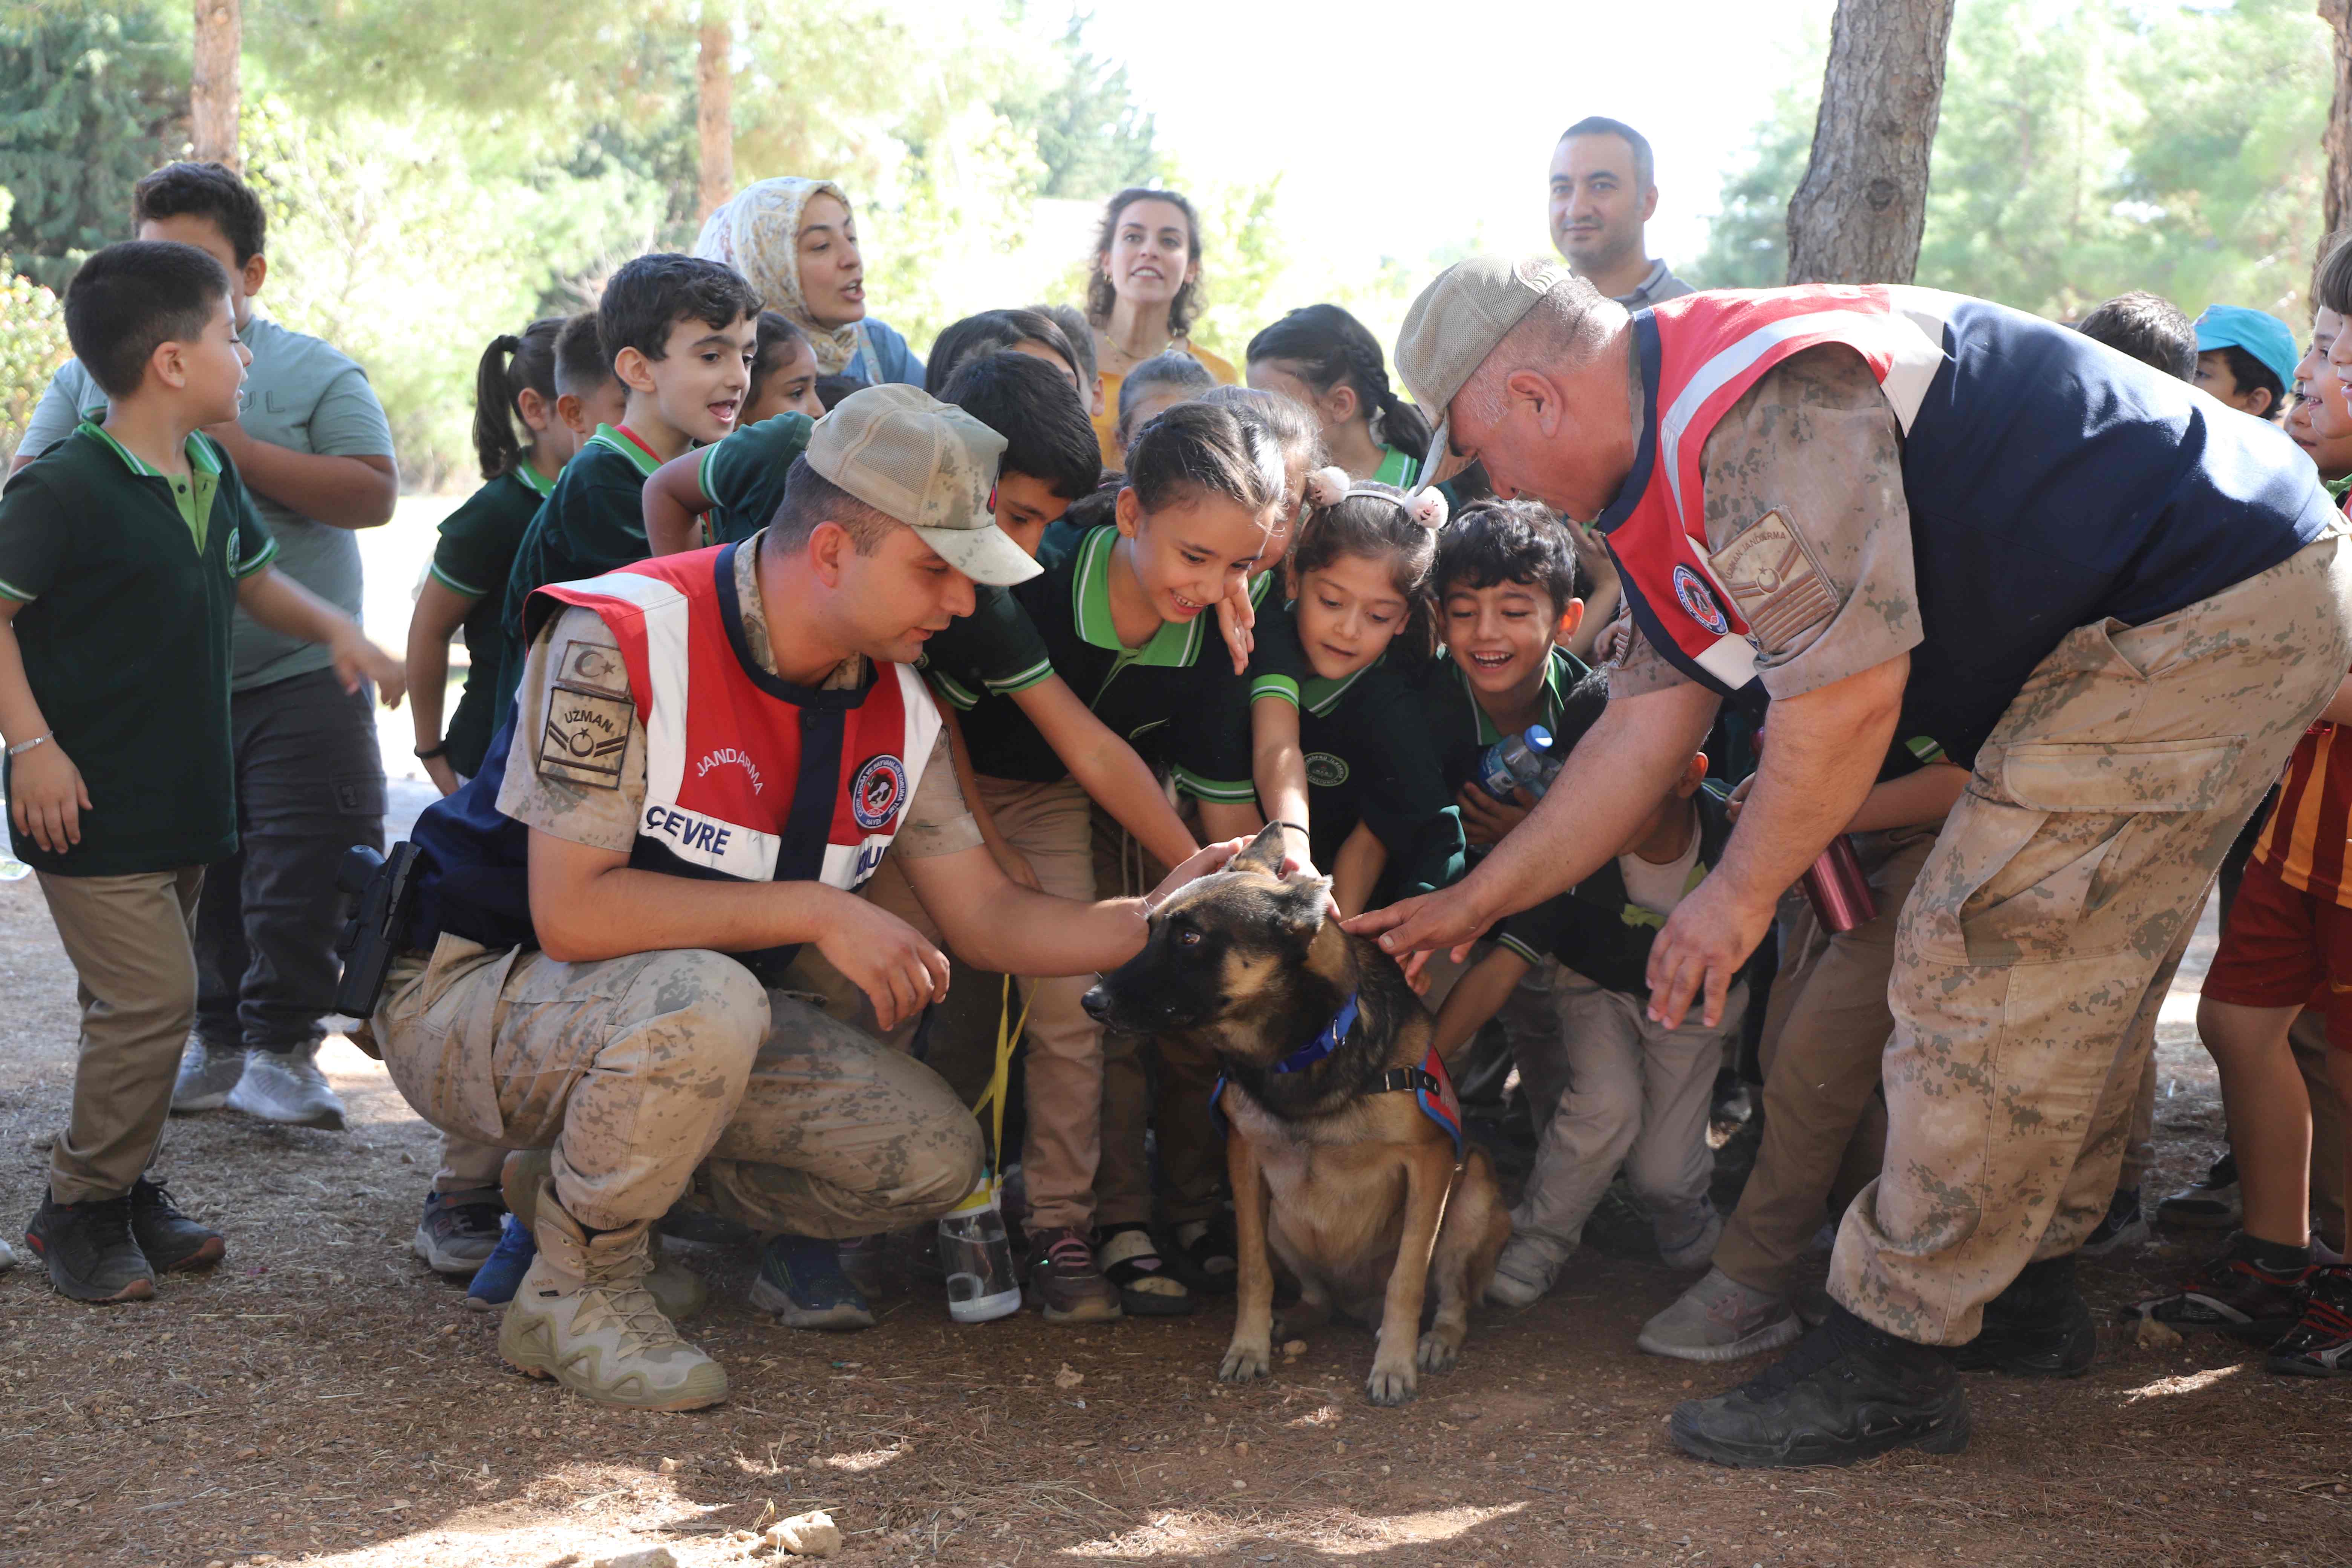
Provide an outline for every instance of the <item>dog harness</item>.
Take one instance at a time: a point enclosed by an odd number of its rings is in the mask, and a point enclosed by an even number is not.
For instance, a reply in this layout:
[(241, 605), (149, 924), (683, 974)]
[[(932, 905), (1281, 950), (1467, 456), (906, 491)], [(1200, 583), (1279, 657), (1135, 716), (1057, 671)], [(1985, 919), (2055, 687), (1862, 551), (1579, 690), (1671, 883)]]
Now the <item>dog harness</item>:
[[(1454, 1148), (1457, 1167), (1465, 1155), (1465, 1144), (1458, 1098), (1441, 1056), (1433, 1046), (1420, 1067), (1387, 1068), (1371, 1092), (1412, 1092), (1421, 1111), (1447, 1133)], [(1326, 1058), (1341, 1044), (1360, 1017), (1358, 994), (1351, 993), (1337, 1014), (1317, 1036), (1270, 1069), (1278, 1076), (1305, 1072)], [(1228, 1129), (1221, 1106), (1222, 1095), (1228, 1079), (1221, 1074), (1210, 1097), (1210, 1112), (1222, 1136)]]

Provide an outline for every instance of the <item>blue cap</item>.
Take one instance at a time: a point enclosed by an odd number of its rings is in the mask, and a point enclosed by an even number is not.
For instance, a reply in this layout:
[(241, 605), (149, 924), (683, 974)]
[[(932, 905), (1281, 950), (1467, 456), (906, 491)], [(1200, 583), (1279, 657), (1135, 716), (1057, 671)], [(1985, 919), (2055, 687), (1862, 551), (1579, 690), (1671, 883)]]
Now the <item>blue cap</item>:
[(2282, 392), (2294, 386), (2295, 366), (2302, 357), (2292, 331), (2273, 315), (2247, 308), (2211, 304), (2196, 319), (2197, 348), (2200, 353), (2233, 346), (2243, 349), (2277, 377)]

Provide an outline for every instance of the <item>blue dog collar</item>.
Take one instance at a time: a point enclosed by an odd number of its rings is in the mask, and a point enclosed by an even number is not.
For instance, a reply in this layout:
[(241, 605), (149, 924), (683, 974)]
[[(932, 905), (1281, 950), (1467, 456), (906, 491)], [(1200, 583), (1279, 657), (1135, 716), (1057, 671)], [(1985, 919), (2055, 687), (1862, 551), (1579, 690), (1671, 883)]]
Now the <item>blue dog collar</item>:
[(1360, 1009), (1357, 994), (1351, 994), (1339, 1011), (1317, 1037), (1272, 1068), (1274, 1074), (1287, 1075), (1307, 1070), (1325, 1058), (1340, 1045), (1358, 1020)]

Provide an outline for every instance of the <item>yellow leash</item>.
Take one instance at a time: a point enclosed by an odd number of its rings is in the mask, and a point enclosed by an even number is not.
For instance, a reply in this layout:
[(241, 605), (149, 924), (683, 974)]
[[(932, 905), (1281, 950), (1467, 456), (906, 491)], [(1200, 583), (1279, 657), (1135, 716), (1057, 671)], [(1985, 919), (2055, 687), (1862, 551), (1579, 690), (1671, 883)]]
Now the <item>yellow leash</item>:
[(976, 1118), (993, 1105), (991, 1142), (991, 1178), (1001, 1178), (1003, 1129), (1012, 1055), (1026, 1024), (1030, 1001), (1024, 1000), (1017, 1019), (1013, 1013), (1013, 979), (1009, 975), (1004, 976), (994, 1064), (989, 1085), (971, 1109)]

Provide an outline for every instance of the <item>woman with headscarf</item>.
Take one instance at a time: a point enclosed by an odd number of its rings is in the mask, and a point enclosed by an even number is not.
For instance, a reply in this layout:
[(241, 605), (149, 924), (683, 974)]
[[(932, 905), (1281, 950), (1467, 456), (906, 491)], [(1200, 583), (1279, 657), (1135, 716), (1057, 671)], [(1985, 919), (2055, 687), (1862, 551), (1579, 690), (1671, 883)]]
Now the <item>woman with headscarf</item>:
[(863, 266), (851, 205), (843, 188), (830, 181), (782, 176), (754, 182), (715, 210), (705, 222), (693, 254), (731, 266), (760, 293), (766, 307), (780, 311), (805, 331), (815, 353), (820, 376), (848, 374), (870, 384), (924, 384), (924, 366), (895, 328), (866, 315)]

